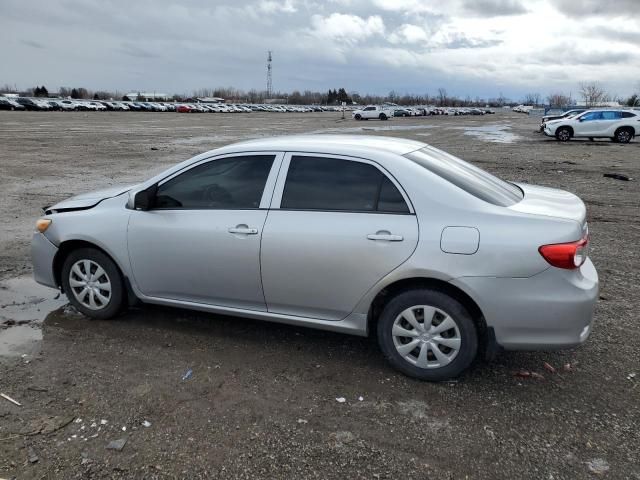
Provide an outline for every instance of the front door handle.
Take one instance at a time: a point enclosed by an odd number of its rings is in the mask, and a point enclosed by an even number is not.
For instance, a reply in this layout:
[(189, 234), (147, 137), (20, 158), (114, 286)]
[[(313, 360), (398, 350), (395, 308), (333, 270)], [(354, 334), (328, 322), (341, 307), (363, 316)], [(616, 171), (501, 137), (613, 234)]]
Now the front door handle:
[(367, 235), (367, 239), (377, 241), (403, 241), (403, 236), (399, 235), (394, 235), (387, 231), (379, 231), (375, 234), (371, 234)]
[(234, 234), (254, 235), (258, 233), (258, 229), (254, 228), (250, 228), (245, 224), (240, 224), (235, 227), (228, 228), (228, 232)]

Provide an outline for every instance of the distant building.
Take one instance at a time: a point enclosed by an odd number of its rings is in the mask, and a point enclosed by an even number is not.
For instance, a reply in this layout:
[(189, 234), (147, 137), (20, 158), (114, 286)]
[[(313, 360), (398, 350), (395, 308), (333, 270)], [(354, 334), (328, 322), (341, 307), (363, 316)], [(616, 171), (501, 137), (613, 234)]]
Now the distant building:
[(224, 103), (226, 99), (219, 97), (197, 97), (194, 101), (201, 103)]
[(142, 92), (136, 92), (132, 93), (128, 93), (122, 97), (124, 101), (167, 101), (171, 99), (170, 95), (164, 93), (160, 93), (152, 92), (154, 93)]
[[(616, 101), (607, 101), (605, 102), (599, 102), (596, 104), (588, 106), (591, 108), (598, 108), (607, 107), (618, 108), (622, 106)], [(582, 100), (576, 102), (576, 106), (581, 107), (587, 107), (587, 105), (586, 101)]]

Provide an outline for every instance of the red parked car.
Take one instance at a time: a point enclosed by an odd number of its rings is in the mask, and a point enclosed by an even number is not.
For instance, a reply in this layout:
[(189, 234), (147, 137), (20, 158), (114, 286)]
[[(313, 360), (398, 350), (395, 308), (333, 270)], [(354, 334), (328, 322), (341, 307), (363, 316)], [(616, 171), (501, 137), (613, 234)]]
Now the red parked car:
[(183, 113), (190, 113), (192, 110), (192, 108), (186, 105), (180, 105), (176, 107), (176, 112)]

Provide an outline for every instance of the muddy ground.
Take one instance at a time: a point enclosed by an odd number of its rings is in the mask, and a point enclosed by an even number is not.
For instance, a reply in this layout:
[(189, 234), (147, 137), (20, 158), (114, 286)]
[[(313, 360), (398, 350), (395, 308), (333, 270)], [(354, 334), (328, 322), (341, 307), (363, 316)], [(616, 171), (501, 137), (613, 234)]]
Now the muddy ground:
[[(640, 141), (623, 146), (606, 141), (558, 143), (535, 132), (538, 120), (511, 112), (482, 117), (427, 117), (378, 122), (341, 121), (338, 114), (193, 114), (0, 112), (0, 353), (0, 390), (22, 404), (21, 408), (0, 397), (0, 478), (293, 478), (576, 479), (585, 478), (640, 479), (640, 330), (637, 313), (640, 299)], [(566, 352), (506, 353), (491, 363), (480, 361), (456, 382), (428, 385), (397, 374), (384, 362), (374, 340), (241, 319), (152, 307), (134, 310), (114, 321), (90, 321), (71, 311), (53, 290), (36, 287), (30, 278), (29, 239), (41, 207), (74, 194), (111, 185), (136, 182), (194, 154), (240, 139), (277, 134), (344, 130), (360, 133), (401, 136), (427, 141), (505, 178), (567, 189), (581, 196), (588, 205), (593, 258), (602, 282), (593, 335), (583, 347)], [(608, 171), (634, 177), (628, 182), (602, 177)], [(543, 378), (521, 378), (513, 374), (522, 369), (540, 374)], [(106, 448), (111, 441), (127, 439), (122, 450)], [(558, 370), (554, 374), (544, 368), (545, 361)]]

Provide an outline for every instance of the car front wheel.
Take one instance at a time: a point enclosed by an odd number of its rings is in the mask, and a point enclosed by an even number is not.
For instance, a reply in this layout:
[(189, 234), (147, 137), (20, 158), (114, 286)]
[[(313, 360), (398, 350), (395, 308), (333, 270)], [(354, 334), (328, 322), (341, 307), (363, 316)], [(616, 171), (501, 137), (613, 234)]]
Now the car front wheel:
[(410, 290), (399, 294), (387, 304), (380, 316), (377, 328), (378, 341), (383, 353), (392, 366), (406, 375), (423, 380), (432, 381), (441, 381), (455, 378), (471, 365), (476, 356), (478, 348), (478, 336), (476, 327), (467, 309), (459, 302), (450, 296), (438, 291), (426, 290)]
[(361, 120), (361, 118), (362, 118), (360, 114), (357, 114), (354, 116), (355, 120)]
[(63, 288), (71, 304), (79, 311), (89, 317), (99, 319), (109, 319), (118, 314), (124, 305), (125, 291), (122, 277), (115, 263), (105, 254), (97, 249), (89, 248), (84, 248), (73, 251), (65, 260), (62, 270), (62, 280)]
[(566, 142), (570, 140), (572, 135), (570, 129), (562, 127), (563, 128), (559, 128), (556, 132), (556, 136), (557, 140), (564, 142)]

